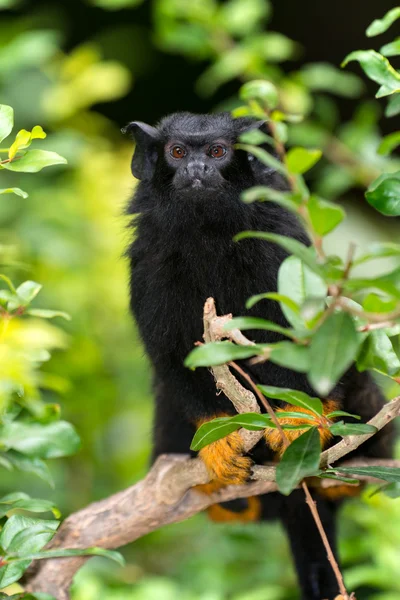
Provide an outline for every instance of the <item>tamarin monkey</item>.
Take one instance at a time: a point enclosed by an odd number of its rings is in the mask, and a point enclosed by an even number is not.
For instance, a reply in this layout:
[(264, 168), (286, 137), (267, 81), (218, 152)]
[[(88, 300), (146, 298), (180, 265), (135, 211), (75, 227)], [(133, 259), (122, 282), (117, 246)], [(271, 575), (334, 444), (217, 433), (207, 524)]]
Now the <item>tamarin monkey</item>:
[[(280, 247), (261, 240), (250, 239), (237, 243), (232, 240), (242, 230), (261, 230), (289, 236), (309, 245), (307, 235), (295, 216), (272, 202), (244, 204), (240, 193), (254, 185), (264, 185), (280, 190), (288, 189), (282, 176), (235, 146), (241, 133), (260, 125), (249, 118), (233, 119), (229, 113), (206, 115), (178, 113), (166, 117), (155, 127), (139, 122), (131, 122), (125, 130), (133, 136), (136, 144), (131, 166), (133, 175), (139, 182), (127, 212), (134, 214), (135, 238), (129, 249), (131, 305), (147, 353), (154, 369), (154, 388), (156, 397), (153, 458), (164, 453), (188, 453), (194, 433), (201, 424), (218, 416), (236, 414), (233, 406), (223, 393), (217, 393), (212, 374), (205, 367), (192, 371), (184, 367), (183, 361), (203, 335), (203, 306), (207, 297), (214, 297), (219, 314), (250, 315), (264, 318), (287, 327), (278, 302), (267, 300), (260, 301), (250, 310), (245, 310), (245, 302), (253, 294), (276, 290), (278, 270), (287, 253)], [(213, 506), (209, 513), (217, 520), (247, 520), (280, 518), (288, 534), (298, 574), (303, 600), (333, 599), (338, 593), (337, 583), (302, 490), (295, 490), (288, 498), (277, 493)], [(249, 480), (253, 462), (261, 463), (274, 460), (284, 451), (276, 430), (267, 430), (263, 440), (249, 453), (245, 454), (237, 431), (203, 449), (199, 452), (215, 485), (240, 484)], [(353, 366), (323, 402), (327, 414), (336, 408), (360, 415), (365, 422), (384, 405), (384, 398), (369, 374), (358, 372)], [(316, 395), (304, 375), (268, 362), (251, 367), (258, 381), (270, 385), (295, 389)], [(314, 494), (326, 533), (335, 552), (335, 517), (338, 495), (350, 495), (354, 488), (344, 486), (331, 495)], [(392, 429), (389, 425), (360, 448), (363, 456), (385, 458), (391, 455)], [(283, 338), (275, 332), (255, 331), (250, 336), (259, 343), (273, 343)], [(320, 442), (325, 448), (335, 441), (325, 431)], [(300, 410), (282, 402), (276, 402), (280, 410)]]

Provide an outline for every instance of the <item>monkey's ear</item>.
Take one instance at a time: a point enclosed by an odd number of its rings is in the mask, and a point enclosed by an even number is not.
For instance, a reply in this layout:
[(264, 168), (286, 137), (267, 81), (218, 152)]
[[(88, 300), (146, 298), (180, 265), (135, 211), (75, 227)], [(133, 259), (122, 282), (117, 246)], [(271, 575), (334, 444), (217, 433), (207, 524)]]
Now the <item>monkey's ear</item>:
[(129, 123), (121, 132), (130, 134), (134, 138), (136, 145), (134, 155), (132, 159), (131, 168), (134, 177), (141, 180), (148, 180), (152, 178), (157, 157), (157, 151), (156, 146), (159, 139), (159, 133), (157, 129), (145, 123), (137, 121)]

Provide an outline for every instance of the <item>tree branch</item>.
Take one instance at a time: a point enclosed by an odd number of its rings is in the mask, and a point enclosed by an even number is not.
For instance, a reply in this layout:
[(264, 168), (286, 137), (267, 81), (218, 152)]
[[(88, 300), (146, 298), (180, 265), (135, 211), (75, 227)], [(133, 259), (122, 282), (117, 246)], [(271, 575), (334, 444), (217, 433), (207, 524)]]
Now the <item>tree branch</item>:
[[(198, 458), (192, 459), (183, 455), (165, 455), (159, 457), (145, 478), (129, 488), (99, 502), (93, 503), (68, 517), (47, 548), (86, 548), (96, 546), (113, 549), (123, 546), (165, 525), (184, 520), (204, 510), (215, 503), (277, 491), (275, 480), (275, 465), (265, 466), (257, 465), (253, 467), (253, 482), (243, 485), (228, 486), (209, 495), (190, 488), (209, 482), (209, 475), (203, 462)], [(49, 593), (59, 600), (68, 600), (70, 587), (74, 575), (87, 559), (74, 557), (35, 562), (27, 578), (26, 591)], [(229, 397), (238, 412), (261, 412), (255, 396), (250, 390), (243, 387), (233, 375), (227, 365), (212, 368), (217, 387)], [(217, 317), (214, 302), (211, 297), (205, 304), (204, 317), (204, 338), (206, 342), (220, 339), (229, 335), (240, 343), (244, 343), (236, 331), (227, 335), (222, 329), (223, 325), (230, 317)], [(347, 437), (321, 454), (321, 466), (331, 465), (355, 449), (372, 435)], [(380, 429), (400, 413), (400, 396), (384, 407), (369, 423)], [(400, 467), (400, 461), (366, 460), (349, 461), (349, 466), (382, 465)], [(263, 433), (241, 430), (247, 451), (251, 449)], [(309, 478), (309, 486), (324, 488), (342, 484), (342, 482), (328, 479)], [(376, 482), (376, 480), (368, 477), (356, 477), (360, 480)]]

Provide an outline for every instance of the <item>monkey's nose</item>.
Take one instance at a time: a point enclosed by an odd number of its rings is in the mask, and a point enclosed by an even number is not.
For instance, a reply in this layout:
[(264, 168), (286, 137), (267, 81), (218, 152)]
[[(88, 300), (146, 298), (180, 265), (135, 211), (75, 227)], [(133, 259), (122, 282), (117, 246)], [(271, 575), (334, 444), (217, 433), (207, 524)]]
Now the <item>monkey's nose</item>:
[(188, 176), (193, 180), (197, 180), (201, 181), (204, 177), (208, 169), (207, 165), (204, 164), (206, 163), (200, 162), (192, 162), (187, 165), (186, 170)]

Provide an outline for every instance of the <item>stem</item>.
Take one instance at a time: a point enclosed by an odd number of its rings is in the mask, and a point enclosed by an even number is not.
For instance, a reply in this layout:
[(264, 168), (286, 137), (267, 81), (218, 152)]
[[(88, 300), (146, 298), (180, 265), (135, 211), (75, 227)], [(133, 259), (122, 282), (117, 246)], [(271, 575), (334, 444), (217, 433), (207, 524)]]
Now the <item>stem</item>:
[(284, 431), (281, 426), (277, 417), (269, 402), (254, 383), (250, 376), (234, 362), (232, 361), (227, 364), (233, 368), (247, 381), (254, 391), (260, 401), (266, 409), (272, 420), (280, 433), (283, 442), (286, 448), (289, 446), (289, 441), (286, 436)]
[(344, 600), (350, 600), (350, 597), (346, 589), (341, 571), (334, 555), (325, 531), (317, 509), (316, 504), (312, 497), (307, 485), (303, 480), (302, 485), (306, 498), (306, 502), (309, 507), (319, 532), (325, 548), (327, 552), (327, 556), (333, 570), (339, 586), (340, 594), (343, 596)]

